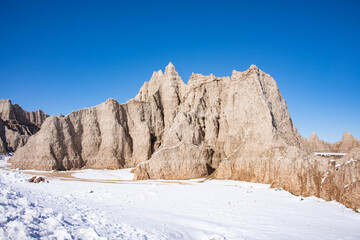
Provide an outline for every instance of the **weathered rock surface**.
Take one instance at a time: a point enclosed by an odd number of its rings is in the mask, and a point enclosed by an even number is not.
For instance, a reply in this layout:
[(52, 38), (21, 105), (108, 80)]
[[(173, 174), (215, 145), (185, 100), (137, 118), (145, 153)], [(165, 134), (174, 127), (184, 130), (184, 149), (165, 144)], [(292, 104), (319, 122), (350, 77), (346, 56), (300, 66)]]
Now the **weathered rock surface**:
[(348, 153), (353, 149), (359, 147), (360, 147), (360, 141), (358, 140), (354, 137), (348, 132), (344, 132), (344, 134), (341, 140), (336, 143), (332, 144), (321, 140), (318, 137), (315, 133), (312, 133), (308, 141), (313, 152), (337, 153)]
[(285, 102), (274, 79), (253, 65), (244, 72), (233, 71), (231, 78), (227, 77), (204, 76), (200, 74), (193, 74), (185, 85), (170, 62), (164, 73), (155, 71), (149, 82), (145, 82), (136, 97), (125, 104), (120, 104), (111, 99), (99, 106), (74, 112), (64, 117), (51, 117), (46, 120), (40, 132), (35, 136), (10, 159), (14, 167), (48, 170), (65, 170), (77, 168), (111, 168), (134, 167), (135, 179), (185, 179), (207, 177), (269, 183), (276, 187), (280, 187), (298, 195), (313, 195), (330, 200), (337, 200), (355, 209), (360, 207), (359, 166), (359, 156), (356, 141), (346, 133), (340, 143), (328, 148), (341, 152), (350, 152), (346, 157), (336, 160), (324, 159), (313, 154), (314, 149), (326, 150), (327, 145), (314, 136), (308, 141), (300, 135), (292, 122)]
[[(160, 165), (156, 168), (154, 164), (169, 164), (174, 161), (183, 161), (181, 168), (186, 169), (194, 161), (186, 162), (184, 158), (189, 159), (184, 154), (180, 143), (197, 146), (207, 145), (209, 149), (206, 154), (208, 158), (203, 160), (202, 169), (217, 169), (213, 177), (257, 181), (263, 181), (273, 179), (264, 174), (265, 168), (258, 168), (266, 163), (259, 158), (269, 159), (263, 155), (275, 148), (285, 148), (290, 145), (305, 149), (309, 148), (307, 142), (298, 133), (290, 118), (285, 101), (284, 101), (274, 80), (254, 65), (244, 72), (233, 71), (231, 79), (227, 77), (217, 78), (213, 75), (205, 76), (196, 73), (190, 77), (185, 96), (178, 108), (178, 113), (170, 130), (166, 135), (161, 148), (153, 155), (149, 161), (143, 164), (135, 170), (135, 179), (160, 178), (164, 178), (164, 174), (168, 174), (167, 178), (172, 178), (173, 172), (155, 171), (151, 169), (161, 169)], [(234, 167), (230, 173), (229, 166), (238, 162), (241, 158), (248, 163), (243, 166), (250, 165), (259, 170), (258, 174), (250, 169), (252, 177), (244, 172), (238, 167)], [(159, 157), (158, 153), (170, 152), (166, 149), (170, 149), (175, 160), (163, 156)], [(186, 174), (181, 175), (176, 178), (185, 179), (193, 177)], [(203, 170), (200, 170), (198, 176), (204, 175)], [(201, 151), (200, 146), (197, 151)]]
[(20, 148), (11, 159), (13, 166), (46, 170), (65, 170), (83, 168), (115, 169), (125, 167), (133, 167), (142, 162), (148, 160), (161, 144), (164, 134), (170, 126), (177, 112), (176, 108), (180, 102), (185, 86), (171, 63), (167, 66), (164, 74), (160, 71), (154, 73), (150, 81), (145, 83), (136, 97), (125, 104), (119, 104), (114, 99), (110, 99), (106, 102), (98, 106), (73, 112), (65, 117), (50, 117), (43, 125), (38, 135), (31, 139), (25, 148)]
[(29, 112), (25, 111), (17, 104), (13, 105), (9, 99), (0, 99), (0, 154), (6, 154), (10, 152), (13, 152), (21, 146), (25, 145), (29, 138), (31, 136), (39, 131), (42, 124), (48, 116), (43, 112), (40, 109), (35, 112)]

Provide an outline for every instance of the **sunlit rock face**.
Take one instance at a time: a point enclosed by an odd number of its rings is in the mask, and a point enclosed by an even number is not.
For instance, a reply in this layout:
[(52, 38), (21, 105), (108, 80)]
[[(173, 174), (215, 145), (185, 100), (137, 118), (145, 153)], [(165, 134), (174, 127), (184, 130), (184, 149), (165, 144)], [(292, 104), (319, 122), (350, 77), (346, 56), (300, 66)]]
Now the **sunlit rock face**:
[[(65, 117), (51, 117), (46, 120), (41, 129), (25, 146), (16, 151), (15, 155), (10, 159), (13, 167), (30, 168), (45, 170), (66, 170), (84, 168), (102, 168), (113, 169), (134, 166), (135, 180), (158, 179), (186, 179), (207, 177), (268, 183), (275, 187), (280, 187), (299, 195), (315, 195), (326, 199), (339, 201), (354, 209), (360, 207), (360, 193), (359, 180), (359, 154), (353, 139), (346, 134), (339, 145), (330, 146), (313, 136), (309, 141), (300, 135), (292, 122), (285, 102), (274, 79), (254, 65), (244, 72), (233, 71), (231, 77), (204, 76), (200, 74), (193, 74), (186, 85), (182, 80), (171, 63), (163, 71), (154, 72), (149, 82), (145, 82), (136, 97), (122, 105), (111, 99), (98, 106), (73, 112)], [(328, 150), (336, 149), (337, 152), (350, 153), (336, 162), (313, 155), (315, 149)]]

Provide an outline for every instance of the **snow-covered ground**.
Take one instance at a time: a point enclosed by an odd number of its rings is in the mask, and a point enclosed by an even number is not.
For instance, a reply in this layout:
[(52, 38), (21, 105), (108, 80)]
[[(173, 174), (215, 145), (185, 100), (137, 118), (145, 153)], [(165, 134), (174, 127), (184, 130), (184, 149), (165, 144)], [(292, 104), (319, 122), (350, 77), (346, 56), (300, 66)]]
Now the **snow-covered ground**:
[(75, 171), (75, 173), (71, 175), (76, 178), (83, 179), (106, 180), (132, 180), (134, 174), (129, 172), (132, 170), (130, 169), (108, 170), (98, 170), (86, 169), (88, 170)]
[[(36, 184), (26, 181), (35, 173), (28, 171), (15, 172), (0, 168), (0, 239), (113, 239), (232, 239), (360, 239), (360, 215), (336, 202), (327, 202), (314, 197), (307, 198), (295, 196), (279, 189), (270, 189), (268, 185), (234, 181), (207, 180), (201, 179), (185, 181), (131, 181), (132, 177), (130, 170), (92, 170), (74, 171), (62, 176), (56, 173), (42, 172), (36, 174), (45, 176), (49, 182)], [(2, 168), (6, 167), (5, 161), (0, 161)]]

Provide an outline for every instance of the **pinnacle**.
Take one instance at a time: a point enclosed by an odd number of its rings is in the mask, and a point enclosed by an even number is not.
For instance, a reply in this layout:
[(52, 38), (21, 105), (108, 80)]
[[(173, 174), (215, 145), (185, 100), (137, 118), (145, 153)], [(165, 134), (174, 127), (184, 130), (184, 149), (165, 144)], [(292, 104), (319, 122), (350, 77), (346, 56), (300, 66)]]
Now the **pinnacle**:
[(114, 103), (118, 102), (113, 98), (109, 98), (109, 100), (108, 98), (106, 102), (105, 103), (107, 104)]
[(160, 71), (155, 72), (157, 71), (154, 71), (150, 80), (151, 82), (151, 78), (152, 79), (160, 77), (164, 76), (163, 75), (163, 74), (162, 70), (158, 70)]
[(316, 133), (314, 132), (313, 131), (310, 135), (310, 138), (317, 138), (318, 140), (318, 137)]
[(345, 136), (346, 135), (352, 135), (347, 131), (345, 131), (343, 135)]
[(352, 134), (346, 131), (343, 133), (343, 135), (342, 139), (354, 137), (351, 135)]
[(259, 69), (256, 65), (252, 64), (249, 68), (249, 70), (254, 70), (258, 71)]
[(169, 74), (176, 73), (175, 67), (170, 61), (169, 63), (165, 69), (165, 75)]

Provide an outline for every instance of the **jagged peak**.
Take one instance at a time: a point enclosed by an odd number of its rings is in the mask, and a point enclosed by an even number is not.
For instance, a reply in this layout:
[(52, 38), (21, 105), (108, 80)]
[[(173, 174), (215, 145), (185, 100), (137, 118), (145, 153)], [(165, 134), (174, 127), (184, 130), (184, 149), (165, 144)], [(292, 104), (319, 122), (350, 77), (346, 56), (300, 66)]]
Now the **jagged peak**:
[(154, 71), (151, 78), (149, 82), (153, 80), (154, 79), (162, 78), (164, 74), (163, 74), (162, 70), (158, 70), (160, 71), (155, 72), (157, 71)]
[(316, 133), (314, 132), (313, 131), (310, 135), (309, 139), (319, 139)]
[(174, 65), (170, 62), (169, 63), (166, 67), (165, 70), (165, 75), (178, 75), (178, 73), (177, 73)]
[(207, 76), (204, 75), (200, 73), (192, 73), (192, 74), (189, 79), (188, 84), (191, 85), (201, 83), (201, 82), (212, 81), (216, 79), (216, 76), (212, 74), (211, 74)]
[(343, 133), (343, 136), (341, 140), (339, 141), (343, 140), (350, 139), (355, 139), (354, 135), (353, 137), (352, 134), (346, 131)]
[(249, 68), (248, 70), (252, 70), (259, 71), (259, 69), (256, 65), (252, 64)]
[[(157, 72), (155, 71), (153, 71), (153, 73), (150, 79), (150, 80), (154, 78), (156, 75), (157, 77)], [(147, 82), (146, 80), (145, 83)]]
[(252, 64), (248, 69), (248, 70), (241, 72), (243, 71), (232, 70), (232, 76), (237, 75), (251, 71), (257, 71), (255, 72), (261, 71), (256, 65)]
[(39, 109), (34, 112), (36, 113), (45, 113), (40, 109)]
[(106, 104), (110, 104), (111, 102), (111, 104), (116, 103), (118, 102), (113, 98), (111, 98), (107, 99), (108, 100), (104, 103)]
[(169, 68), (167, 67), (171, 68), (175, 68), (175, 66), (171, 63), (173, 62), (169, 62), (169, 63), (166, 68)]
[(147, 82), (144, 83), (139, 92), (135, 98), (135, 100), (139, 100), (142, 101), (146, 99), (153, 94), (165, 83), (165, 85), (170, 82), (170, 83), (175, 82), (178, 84), (184, 84), (182, 80), (176, 71), (174, 65), (170, 62), (166, 68), (165, 69), (165, 73), (162, 72), (162, 70), (156, 71), (153, 72), (151, 79)]
[(343, 137), (348, 136), (352, 136), (351, 133), (347, 132), (349, 131), (344, 131), (343, 136)]

